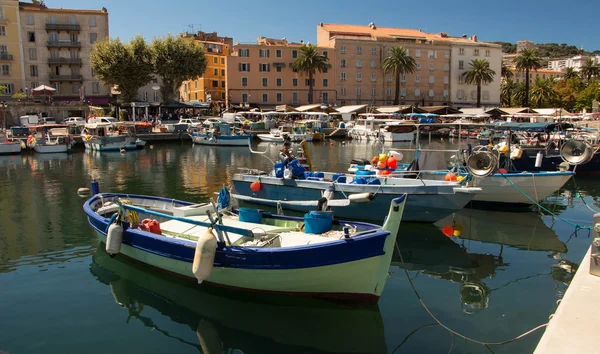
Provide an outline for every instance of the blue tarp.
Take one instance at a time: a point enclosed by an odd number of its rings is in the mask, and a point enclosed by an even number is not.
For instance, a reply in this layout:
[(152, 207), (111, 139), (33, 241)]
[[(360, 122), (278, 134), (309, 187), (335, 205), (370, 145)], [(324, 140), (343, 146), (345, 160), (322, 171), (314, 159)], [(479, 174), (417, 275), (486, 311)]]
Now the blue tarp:
[(482, 125), (485, 127), (490, 129), (505, 130), (516, 130), (537, 132), (541, 132), (559, 130), (565, 130), (573, 127), (573, 125), (569, 123), (556, 123), (552, 122), (540, 123), (524, 123), (502, 122), (493, 123)]

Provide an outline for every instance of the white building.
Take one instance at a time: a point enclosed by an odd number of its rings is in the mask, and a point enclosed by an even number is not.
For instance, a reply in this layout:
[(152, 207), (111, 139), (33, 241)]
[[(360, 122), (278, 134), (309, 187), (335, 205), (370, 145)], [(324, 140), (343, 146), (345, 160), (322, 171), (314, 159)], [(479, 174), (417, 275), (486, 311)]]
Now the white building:
[(476, 106), (477, 100), (477, 85), (467, 85), (462, 78), (462, 74), (470, 68), (470, 63), (475, 59), (486, 59), (490, 64), (490, 68), (496, 72), (493, 83), (487, 84), (483, 84), (481, 88), (481, 106), (500, 106), (501, 64), (502, 66), (502, 52), (501, 45), (478, 41), (476, 35), (469, 37), (454, 38), (451, 42), (451, 64), (450, 96), (451, 106), (456, 107), (471, 107)]
[(600, 63), (600, 56), (592, 57), (583, 55), (579, 55), (571, 58), (566, 59), (552, 60), (548, 62), (548, 69), (558, 71), (564, 71), (568, 68), (574, 68), (576, 71), (580, 71), (582, 66), (590, 59), (592, 59), (596, 65)]

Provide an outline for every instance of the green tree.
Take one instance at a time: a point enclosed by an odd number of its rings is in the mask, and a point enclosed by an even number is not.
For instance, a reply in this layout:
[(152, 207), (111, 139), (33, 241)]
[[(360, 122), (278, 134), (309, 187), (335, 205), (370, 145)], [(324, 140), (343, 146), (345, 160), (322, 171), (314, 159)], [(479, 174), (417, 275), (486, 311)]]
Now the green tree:
[(542, 60), (537, 54), (535, 49), (524, 49), (514, 60), (517, 70), (521, 71), (525, 71), (525, 91), (522, 103), (524, 107), (529, 107), (529, 94), (530, 90), (529, 77), (530, 70), (534, 70), (536, 71), (542, 67)]
[(155, 74), (162, 79), (160, 91), (164, 102), (172, 102), (177, 96), (178, 91), (183, 81), (196, 79), (204, 74), (207, 65), (204, 46), (192, 38), (176, 37), (169, 35), (163, 38), (155, 38), (152, 43), (151, 47), (154, 54), (154, 62)]
[(557, 92), (554, 89), (554, 80), (551, 78), (542, 78), (538, 77), (535, 81), (533, 87), (531, 91), (531, 102), (534, 107), (540, 108), (549, 106), (556, 102), (558, 98)]
[(386, 72), (393, 72), (395, 76), (395, 88), (394, 105), (399, 105), (400, 83), (401, 75), (414, 73), (416, 69), (416, 62), (414, 58), (408, 55), (407, 49), (402, 46), (397, 46), (390, 49), (387, 57), (382, 61), (382, 69)]
[(507, 78), (501, 85), (501, 90), (500, 94), (501, 98), (501, 102), (504, 107), (511, 107), (512, 105), (512, 97), (517, 86), (517, 85), (512, 78)]
[(501, 75), (503, 78), (508, 79), (513, 78), (514, 75), (509, 66), (508, 66), (504, 63), (502, 63), (501, 71)]
[(559, 80), (555, 85), (554, 90), (556, 91), (558, 98), (558, 102), (557, 106), (561, 107), (569, 111), (574, 111), (576, 102), (577, 94), (585, 87), (577, 74), (573, 77), (568, 79)]
[(496, 72), (490, 68), (488, 60), (482, 59), (473, 59), (468, 70), (461, 74), (461, 76), (464, 80), (466, 84), (473, 84), (477, 86), (477, 102), (476, 106), (479, 107), (481, 106), (481, 85), (486, 84), (493, 83)]
[(329, 67), (328, 58), (319, 52), (317, 46), (308, 44), (310, 45), (305, 45), (299, 48), (299, 55), (292, 64), (292, 68), (308, 75), (309, 84), (308, 101), (309, 104), (313, 103), (313, 98), (314, 82), (313, 78), (317, 71), (320, 73), (324, 71)]
[(527, 88), (525, 82), (519, 82), (521, 83), (517, 83), (513, 91), (512, 98), (513, 105), (522, 105), (522, 102), (524, 102), (527, 90)]
[(580, 72), (582, 79), (586, 79), (589, 83), (593, 76), (594, 77), (598, 77), (600, 73), (600, 66), (596, 65), (592, 59), (588, 59), (581, 68)]
[(106, 85), (115, 86), (121, 94), (121, 100), (125, 102), (131, 102), (136, 100), (138, 89), (151, 81), (153, 69), (152, 53), (142, 36), (138, 36), (129, 43), (125, 44), (118, 39), (108, 39), (95, 42), (92, 50), (90, 56), (91, 65), (97, 77)]
[(21, 92), (16, 92), (10, 97), (14, 100), (15, 100), (19, 101), (27, 98), (27, 95), (25, 93)]
[(576, 96), (576, 103), (574, 107), (575, 110), (580, 111), (586, 108), (589, 112), (592, 108), (592, 104), (594, 100), (600, 100), (600, 83), (597, 81), (592, 81), (586, 88), (579, 92)]
[(568, 67), (570, 68), (566, 68), (566, 69), (562, 77), (564, 78), (562, 79), (568, 80), (575, 77), (578, 77), (578, 73), (577, 72), (573, 67)]

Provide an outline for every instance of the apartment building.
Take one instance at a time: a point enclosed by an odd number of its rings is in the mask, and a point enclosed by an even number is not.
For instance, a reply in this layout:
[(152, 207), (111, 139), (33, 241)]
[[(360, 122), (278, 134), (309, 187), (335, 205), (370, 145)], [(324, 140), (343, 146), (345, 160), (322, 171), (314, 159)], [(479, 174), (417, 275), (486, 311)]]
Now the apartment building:
[[(285, 38), (280, 40), (263, 37), (259, 37), (256, 44), (235, 44), (233, 53), (227, 59), (227, 73), (226, 86), (228, 98), (228, 104), (252, 104), (267, 109), (273, 108), (277, 105), (302, 105), (309, 103), (309, 80), (306, 74), (297, 71), (292, 68), (292, 64), (299, 55), (299, 50), (305, 43), (298, 43), (288, 42)], [(317, 72), (313, 79), (313, 103), (336, 103), (336, 92), (334, 70), (328, 68), (324, 73)], [(334, 48), (327, 46), (320, 46), (319, 50), (329, 58), (330, 65), (336, 62), (336, 54)]]
[(104, 85), (95, 77), (90, 64), (89, 56), (95, 41), (107, 38), (109, 34), (108, 13), (106, 9), (98, 10), (80, 10), (56, 8), (49, 8), (42, 2), (34, 1), (34, 3), (20, 3), (21, 40), (23, 49), (23, 61), (25, 85), (30, 88), (44, 84), (56, 88), (53, 100), (77, 100), (83, 96), (91, 102), (100, 104), (108, 101), (109, 87)]
[(548, 69), (556, 71), (564, 71), (568, 68), (574, 68), (575, 71), (579, 72), (586, 62), (591, 59), (595, 64), (600, 64), (600, 56), (594, 56), (578, 55), (573, 57), (564, 59), (552, 60), (548, 61)]
[(20, 39), (19, 10), (19, 2), (15, 0), (0, 0), (0, 86), (4, 86), (5, 90), (4, 94), (0, 95), (0, 99), (7, 99), (13, 94), (24, 89), (25, 83), (23, 78), (22, 55), (22, 49)]
[[(544, 69), (531, 70), (529, 74), (529, 80), (531, 84), (538, 78), (545, 78), (560, 79), (565, 72), (560, 71), (547, 69), (543, 68)], [(525, 71), (518, 71), (514, 66), (508, 67), (513, 74), (513, 79), (515, 83), (525, 82)]]
[(195, 35), (185, 34), (183, 36), (190, 37), (201, 43), (205, 46), (206, 52), (207, 67), (204, 75), (194, 80), (184, 81), (180, 88), (180, 95), (181, 101), (187, 102), (192, 101), (206, 102), (217, 101), (226, 102), (226, 79), (227, 75), (226, 62), (226, 57), (230, 55), (233, 47), (233, 39), (229, 37), (224, 37), (218, 36), (216, 32), (208, 33), (199, 31)]
[(333, 47), (337, 54), (337, 60), (334, 65), (338, 105), (357, 104), (389, 105), (393, 103), (395, 92), (395, 79), (392, 73), (384, 72), (381, 65), (391, 49), (396, 46), (404, 46), (416, 62), (416, 71), (411, 74), (402, 75), (400, 89), (400, 104), (423, 105), (431, 106), (446, 105), (470, 106), (475, 104), (476, 100), (471, 98), (472, 87), (459, 81), (470, 60), (477, 57), (487, 59), (497, 74), (497, 79), (485, 89), (483, 95), (488, 98), (482, 100), (485, 105), (498, 105), (500, 100), (499, 90), (500, 86), (501, 46), (494, 44), (477, 41), (476, 37), (452, 37), (445, 33), (432, 34), (413, 29), (377, 27), (374, 23), (364, 26), (320, 23), (317, 27), (317, 45)]

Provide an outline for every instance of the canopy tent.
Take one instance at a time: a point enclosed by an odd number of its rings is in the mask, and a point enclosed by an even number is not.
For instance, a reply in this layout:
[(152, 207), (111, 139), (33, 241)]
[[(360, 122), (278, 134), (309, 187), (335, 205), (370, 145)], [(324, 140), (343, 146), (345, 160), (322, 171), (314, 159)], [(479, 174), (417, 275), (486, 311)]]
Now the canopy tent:
[(462, 112), (458, 110), (447, 106), (423, 106), (419, 107), (423, 112), (421, 113), (431, 113), (441, 115), (457, 114)]
[(337, 112), (332, 108), (325, 104), (321, 104), (319, 103), (317, 104), (312, 104), (300, 106), (295, 108), (296, 111), (303, 112), (307, 112), (311, 111), (316, 112), (326, 112), (324, 113)]
[(175, 109), (180, 108), (192, 108), (193, 106), (183, 102), (172, 101), (174, 102), (172, 102), (162, 105), (162, 108), (167, 108), (167, 109), (171, 108)]
[(497, 108), (487, 109), (479, 107), (481, 108), (462, 108), (460, 111), (464, 114), (468, 116), (479, 117), (486, 117), (495, 116), (499, 117), (508, 113), (499, 108)]
[(535, 111), (534, 112), (539, 114), (541, 115), (558, 117), (561, 116), (568, 116), (573, 114), (561, 108), (537, 108), (533, 110)]
[(37, 95), (47, 95), (47, 96), (51, 95), (55, 93), (56, 89), (45, 85), (41, 85), (34, 88), (31, 91), (34, 96)]
[(502, 111), (507, 112), (504, 114), (508, 115), (512, 115), (522, 113), (536, 113), (531, 108), (527, 107), (518, 107), (516, 108), (501, 108)]
[(337, 112), (342, 114), (357, 113), (365, 113), (368, 106), (367, 104), (363, 104), (359, 105), (353, 105), (343, 106), (336, 109)]
[(415, 113), (427, 113), (419, 107), (415, 107), (411, 105), (400, 105), (398, 106), (385, 106), (377, 108), (377, 111), (381, 113), (398, 113), (402, 114)]
[(294, 112), (298, 111), (293, 107), (288, 105), (280, 105), (276, 106), (276, 111), (279, 112)]

